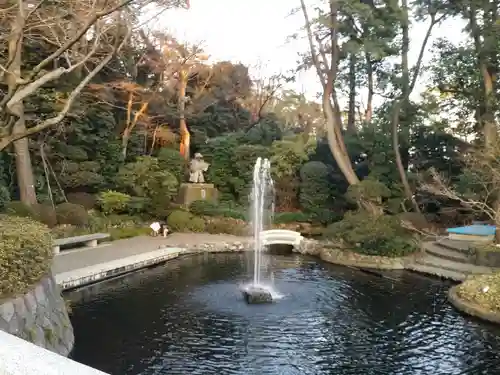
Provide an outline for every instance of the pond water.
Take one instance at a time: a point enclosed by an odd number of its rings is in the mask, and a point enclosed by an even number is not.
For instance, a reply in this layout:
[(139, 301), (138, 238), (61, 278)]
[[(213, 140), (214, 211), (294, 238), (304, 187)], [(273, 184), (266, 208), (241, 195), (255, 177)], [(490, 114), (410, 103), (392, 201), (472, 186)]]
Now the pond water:
[(244, 254), (217, 254), (178, 259), (159, 267), (69, 293), (73, 303), (72, 323), (75, 329), (76, 345), (71, 358), (114, 375), (129, 374), (182, 374), (314, 375), (389, 375), (396, 374), (413, 375), (498, 374), (500, 366), (500, 329), (461, 316), (447, 303), (445, 293), (451, 284), (409, 273), (390, 274), (392, 279), (382, 278), (350, 269), (326, 264), (310, 258), (291, 256), (272, 256), (276, 288), (286, 296), (273, 305), (245, 305), (237, 285), (249, 280), (249, 262)]

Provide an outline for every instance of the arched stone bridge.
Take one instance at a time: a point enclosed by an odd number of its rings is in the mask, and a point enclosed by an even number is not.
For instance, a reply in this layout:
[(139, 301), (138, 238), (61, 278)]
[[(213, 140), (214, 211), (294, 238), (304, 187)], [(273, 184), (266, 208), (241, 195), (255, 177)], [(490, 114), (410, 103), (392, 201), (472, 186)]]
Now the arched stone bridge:
[(298, 232), (293, 231), (289, 230), (277, 229), (261, 231), (261, 237), (263, 245), (271, 245), (284, 244), (291, 245), (297, 248), (305, 238)]

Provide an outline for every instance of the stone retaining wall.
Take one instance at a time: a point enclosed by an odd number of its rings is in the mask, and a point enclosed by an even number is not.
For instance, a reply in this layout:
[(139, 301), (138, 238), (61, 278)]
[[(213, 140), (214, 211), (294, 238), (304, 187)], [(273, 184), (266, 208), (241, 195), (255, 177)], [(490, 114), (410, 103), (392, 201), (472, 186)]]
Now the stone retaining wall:
[(330, 244), (323, 242), (310, 239), (304, 239), (298, 248), (293, 251), (306, 255), (316, 256), (326, 262), (339, 265), (369, 269), (390, 270), (402, 270), (405, 268), (404, 263), (405, 262), (404, 258), (377, 256), (369, 256), (349, 251), (345, 251), (327, 247)]
[(51, 274), (43, 279), (29, 292), (21, 296), (0, 303), (0, 329), (10, 334), (17, 336), (55, 353), (66, 356), (71, 352), (74, 342), (74, 336), (72, 326), (68, 314), (65, 302), (61, 295), (60, 289), (56, 284)]

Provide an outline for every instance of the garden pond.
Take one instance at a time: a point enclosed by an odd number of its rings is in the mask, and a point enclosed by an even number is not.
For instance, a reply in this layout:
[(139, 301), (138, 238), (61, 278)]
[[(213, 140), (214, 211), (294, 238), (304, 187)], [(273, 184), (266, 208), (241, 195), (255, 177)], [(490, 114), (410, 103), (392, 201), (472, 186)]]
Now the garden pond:
[(342, 375), (420, 375), (497, 374), (500, 367), (500, 328), (485, 324), (460, 315), (447, 303), (446, 292), (451, 284), (408, 272), (390, 273), (387, 278), (325, 263), (306, 256), (271, 256), (275, 287), (285, 296), (275, 303), (267, 305), (248, 305), (244, 303), (239, 286), (249, 280), (252, 264), (248, 254), (205, 254), (171, 261), (163, 265), (68, 293), (66, 297), (72, 300), (72, 321), (75, 330), (76, 344), (71, 357), (75, 360), (114, 375), (130, 374), (253, 375), (325, 375), (329, 374)]

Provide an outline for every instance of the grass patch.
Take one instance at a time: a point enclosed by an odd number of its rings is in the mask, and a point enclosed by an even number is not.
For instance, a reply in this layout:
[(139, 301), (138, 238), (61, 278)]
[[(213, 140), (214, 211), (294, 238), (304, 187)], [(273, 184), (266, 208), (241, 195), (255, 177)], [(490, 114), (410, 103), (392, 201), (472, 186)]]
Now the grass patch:
[[(464, 300), (480, 306), (484, 309), (494, 312), (500, 313), (500, 273), (476, 276), (468, 278), (468, 279), (457, 287), (457, 295)], [(483, 288), (488, 286), (488, 291), (484, 292)]]

